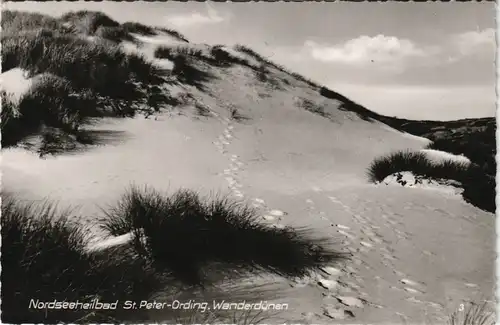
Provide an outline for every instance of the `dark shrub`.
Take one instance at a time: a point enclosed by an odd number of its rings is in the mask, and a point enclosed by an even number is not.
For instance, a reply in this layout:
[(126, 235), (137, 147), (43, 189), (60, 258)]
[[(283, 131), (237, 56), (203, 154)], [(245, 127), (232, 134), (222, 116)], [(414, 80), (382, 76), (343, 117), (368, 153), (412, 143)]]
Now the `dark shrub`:
[(230, 263), (232, 270), (240, 268), (252, 271), (263, 270), (286, 276), (303, 276), (311, 270), (342, 258), (343, 254), (331, 251), (321, 245), (329, 243), (321, 239), (310, 239), (307, 235), (308, 231), (304, 229), (297, 230), (272, 228), (258, 223), (256, 213), (248, 207), (234, 203), (226, 199), (204, 200), (193, 192), (181, 190), (170, 196), (165, 196), (154, 190), (141, 190), (134, 187), (124, 195), (119, 204), (108, 212), (103, 227), (113, 235), (120, 235), (132, 231), (135, 236), (135, 248), (141, 255), (150, 258), (157, 268), (170, 270), (178, 278), (189, 284), (198, 284), (203, 283), (202, 269), (210, 263)]
[(399, 151), (386, 156), (375, 159), (368, 168), (367, 175), (370, 181), (375, 183), (381, 181), (390, 175), (400, 172), (406, 171), (411, 172), (416, 175), (438, 180), (445, 179), (454, 180), (460, 182), (464, 190), (462, 195), (466, 201), (486, 211), (491, 212), (495, 212), (495, 179), (483, 172), (479, 166), (450, 160), (446, 160), (438, 163), (429, 160), (425, 154), (421, 152)]

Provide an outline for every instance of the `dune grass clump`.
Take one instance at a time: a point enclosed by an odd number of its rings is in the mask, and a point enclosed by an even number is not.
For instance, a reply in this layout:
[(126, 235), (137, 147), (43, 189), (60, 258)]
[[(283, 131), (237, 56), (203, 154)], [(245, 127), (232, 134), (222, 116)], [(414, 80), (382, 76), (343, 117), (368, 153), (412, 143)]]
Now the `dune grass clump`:
[(42, 126), (48, 126), (58, 128), (70, 133), (78, 130), (79, 126), (86, 122), (91, 116), (96, 116), (95, 103), (92, 96), (84, 92), (76, 92), (71, 86), (69, 82), (63, 78), (50, 74), (41, 74), (32, 79), (32, 83), (28, 91), (20, 97), (19, 101), (15, 103), (4, 93), (2, 95), (3, 102), (7, 104), (2, 109), (2, 146), (9, 146), (14, 145), (23, 138), (29, 135), (36, 134)]
[(459, 155), (462, 154), (468, 158), (473, 162), (479, 165), (484, 172), (492, 176), (496, 176), (496, 148), (495, 131), (493, 127), (491, 127), (484, 132), (469, 133), (458, 139), (438, 138), (433, 140), (427, 147), (428, 149), (432, 149), (444, 151)]
[(496, 208), (495, 197), (495, 189), (496, 185), (495, 178), (483, 172), (479, 166), (475, 164), (470, 164), (461, 161), (447, 160), (439, 162), (433, 162), (422, 152), (400, 151), (375, 159), (370, 165), (367, 170), (367, 176), (370, 181), (374, 183), (381, 182), (388, 176), (401, 172), (407, 171), (419, 176), (437, 180), (454, 180), (461, 183), (464, 190), (462, 193), (463, 198), (468, 202), (486, 211), (494, 213)]
[(182, 46), (176, 47), (161, 46), (155, 49), (154, 56), (160, 59), (167, 59), (173, 62), (174, 66), (171, 73), (176, 76), (179, 81), (186, 84), (191, 85), (202, 91), (206, 90), (204, 84), (215, 77), (211, 74), (198, 68), (194, 63), (197, 59), (204, 62), (206, 59), (201, 49), (195, 49)]
[(97, 96), (104, 105), (98, 105), (104, 110), (110, 110), (119, 115), (128, 115), (130, 110), (126, 109), (145, 101), (147, 97), (143, 85), (157, 85), (165, 82), (166, 72), (152, 64), (143, 57), (132, 53), (126, 54), (122, 49), (112, 42), (94, 41), (70, 35), (62, 35), (44, 31), (36, 31), (20, 35), (2, 35), (2, 59), (4, 71), (18, 67), (28, 71), (31, 77), (41, 73), (50, 73), (68, 80), (74, 89), (82, 91), (90, 90)]
[(40, 29), (44, 29), (66, 33), (75, 33), (75, 31), (56, 18), (38, 13), (18, 11), (8, 10), (2, 10), (2, 17), (1, 22), (2, 30), (2, 34), (15, 33)]
[(120, 43), (123, 41), (128, 41), (133, 43), (137, 43), (136, 39), (120, 26), (119, 27), (99, 26), (93, 35), (106, 39), (110, 40), (116, 43)]
[(232, 55), (227, 51), (223, 49), (223, 45), (216, 45), (211, 48), (210, 53), (212, 57), (209, 62), (222, 67), (229, 67), (237, 64), (245, 66), (252, 68), (252, 67), (248, 60)]
[(494, 312), (489, 310), (487, 302), (481, 304), (473, 303), (469, 303), (463, 306), (462, 310), (457, 310), (449, 317), (448, 321), (448, 325), (492, 325), (496, 324), (496, 317)]
[(303, 108), (308, 111), (312, 113), (317, 114), (323, 117), (328, 118), (330, 117), (330, 115), (327, 111), (326, 112), (324, 107), (319, 105), (308, 99), (304, 98), (300, 98), (299, 101), (298, 106)]
[(236, 203), (224, 198), (206, 199), (191, 191), (181, 190), (168, 197), (155, 190), (132, 187), (122, 198), (118, 204), (107, 212), (107, 217), (101, 226), (112, 235), (120, 235), (133, 231), (135, 248), (139, 253), (151, 260), (156, 267), (162, 270), (169, 270), (179, 279), (188, 284), (203, 284), (204, 280), (202, 272), (204, 268), (212, 263), (221, 263), (229, 266), (229, 270), (258, 271), (265, 271), (280, 275), (293, 277), (306, 275), (309, 271), (342, 258), (344, 255), (326, 248), (327, 240), (308, 238), (306, 229), (277, 229), (258, 223), (256, 212), (244, 205)]
[(76, 35), (61, 34), (47, 29), (38, 30), (23, 33), (2, 35), (2, 67), (4, 72), (17, 67), (27, 70), (33, 75), (46, 72), (52, 73), (70, 80), (74, 87), (92, 89), (101, 94), (106, 95), (110, 93), (116, 94), (124, 91), (115, 89), (135, 81), (149, 83), (162, 81), (161, 77), (165, 72), (158, 68), (141, 56), (133, 53), (126, 53), (118, 46), (112, 42), (101, 40), (92, 40)]
[(80, 33), (86, 35), (94, 35), (100, 27), (119, 27), (120, 24), (102, 12), (82, 10), (74, 12), (76, 11), (67, 12), (58, 19), (64, 22), (69, 23)]
[(0, 117), (0, 128), (2, 132), (1, 142), (3, 147), (14, 144), (21, 138), (21, 130), (19, 120), (20, 115), (18, 109), (18, 105), (14, 100), (12, 95), (5, 92), (5, 90), (1, 90), (0, 93), (1, 104)]
[(52, 203), (23, 203), (4, 193), (2, 199), (2, 212), (1, 227), (2, 241), (2, 289), (1, 293), (2, 303), (2, 321), (10, 323), (76, 323), (86, 321), (97, 322), (123, 321), (145, 316), (140, 311), (126, 312), (122, 309), (97, 311), (93, 310), (63, 308), (59, 309), (31, 308), (35, 302), (72, 302), (91, 303), (94, 299), (113, 303), (116, 299), (137, 301), (149, 298), (153, 292), (161, 287), (163, 280), (156, 275), (147, 263), (128, 254), (118, 251), (104, 255), (89, 252), (86, 248), (89, 233), (84, 228), (78, 227), (70, 221), (71, 215), (70, 210), (60, 210)]
[(469, 166), (466, 163), (448, 160), (438, 163), (431, 161), (424, 152), (398, 151), (386, 156), (375, 159), (369, 167), (367, 172), (370, 182), (378, 182), (383, 181), (386, 177), (395, 173), (407, 171), (415, 174), (421, 176), (439, 179), (453, 179), (459, 181), (464, 178), (468, 171)]
[(157, 33), (154, 28), (151, 27), (140, 23), (134, 22), (126, 22), (121, 25), (122, 29), (128, 33), (132, 33), (139, 34), (145, 36), (153, 36), (157, 35)]
[(169, 28), (161, 27), (156, 28), (160, 31), (165, 33), (173, 37), (178, 40), (188, 43), (189, 43), (188, 39), (183, 35), (179, 32), (175, 30)]

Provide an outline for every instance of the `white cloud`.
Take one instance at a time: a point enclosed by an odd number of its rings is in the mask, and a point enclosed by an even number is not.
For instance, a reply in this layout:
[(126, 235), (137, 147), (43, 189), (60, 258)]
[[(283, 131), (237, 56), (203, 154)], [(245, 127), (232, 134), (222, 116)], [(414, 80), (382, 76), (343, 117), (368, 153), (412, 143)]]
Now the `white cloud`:
[(455, 35), (451, 38), (451, 42), (452, 50), (457, 52), (455, 56), (468, 56), (480, 54), (493, 54), (496, 46), (495, 31), (493, 28), (489, 28), (479, 31), (471, 31), (460, 34)]
[(222, 15), (207, 3), (207, 13), (193, 12), (193, 13), (174, 16), (168, 17), (167, 20), (168, 23), (177, 27), (189, 27), (203, 25), (220, 23), (229, 19), (231, 17), (228, 15)]
[(430, 48), (424, 48), (420, 47), (408, 39), (401, 39), (392, 36), (378, 35), (373, 37), (367, 36), (362, 36), (337, 45), (325, 45), (310, 41), (306, 41), (305, 46), (308, 49), (311, 56), (318, 61), (343, 63), (353, 65), (365, 65), (373, 63), (397, 65), (411, 58), (422, 57), (426, 57), (433, 54), (436, 49)]

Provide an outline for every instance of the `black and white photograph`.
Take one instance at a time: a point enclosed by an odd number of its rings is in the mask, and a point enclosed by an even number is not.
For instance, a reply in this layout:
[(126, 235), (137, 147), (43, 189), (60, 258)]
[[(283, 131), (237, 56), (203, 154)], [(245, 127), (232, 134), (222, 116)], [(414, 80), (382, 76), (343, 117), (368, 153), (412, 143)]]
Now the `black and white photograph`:
[(75, 1), (6, 1), (2, 3), (1, 26), (1, 322), (8, 324), (220, 324), (253, 325), (313, 324), (496, 325), (496, 65), (496, 2), (367, 2)]

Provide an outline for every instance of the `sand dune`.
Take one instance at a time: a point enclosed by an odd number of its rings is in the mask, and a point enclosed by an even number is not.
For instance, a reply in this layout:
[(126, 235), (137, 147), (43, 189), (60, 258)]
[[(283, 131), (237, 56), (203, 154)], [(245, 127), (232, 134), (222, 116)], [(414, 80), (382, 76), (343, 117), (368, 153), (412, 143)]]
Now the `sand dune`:
[[(207, 86), (209, 94), (184, 85), (175, 85), (177, 93), (186, 92), (211, 109), (212, 117), (194, 118), (187, 108), (180, 108), (183, 116), (164, 112), (153, 118), (107, 119), (94, 126), (95, 130), (124, 132), (121, 143), (91, 148), (84, 152), (41, 159), (19, 148), (3, 150), (3, 186), (25, 199), (38, 200), (48, 196), (66, 206), (77, 206), (83, 222), (90, 222), (102, 214), (99, 208), (115, 202), (129, 184), (147, 185), (163, 190), (192, 189), (202, 193), (219, 192), (228, 194), (261, 210), (262, 220), (278, 227), (307, 225), (318, 233), (339, 239), (338, 246), (353, 254), (352, 259), (307, 279), (295, 282), (277, 281), (269, 284), (278, 292), (287, 292), (280, 301), (289, 303), (290, 307), (281, 317), (294, 322), (329, 323), (440, 323), (464, 301), (485, 297), (492, 300), (494, 284), (494, 216), (465, 203), (461, 197), (440, 191), (368, 184), (365, 174), (366, 168), (374, 158), (396, 150), (409, 149), (422, 150), (429, 141), (395, 131), (382, 123), (365, 121), (353, 113), (339, 110), (339, 102), (321, 97), (316, 89), (278, 70), (270, 69), (275, 78), (289, 80), (279, 89), (272, 89), (257, 81), (249, 67), (236, 66), (210, 71), (216, 76)], [(323, 106), (330, 115), (328, 119), (297, 106), (297, 98), (304, 98)], [(151, 44), (172, 44), (163, 40), (142, 37), (147, 55), (151, 55)], [(249, 119), (241, 122), (230, 119), (232, 107)], [(446, 154), (426, 151), (447, 158)]]

